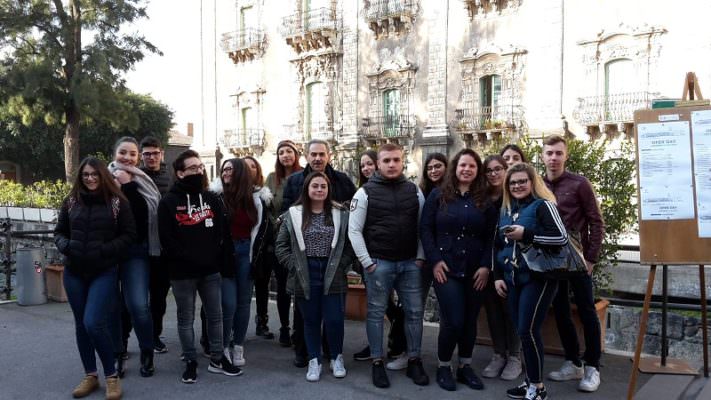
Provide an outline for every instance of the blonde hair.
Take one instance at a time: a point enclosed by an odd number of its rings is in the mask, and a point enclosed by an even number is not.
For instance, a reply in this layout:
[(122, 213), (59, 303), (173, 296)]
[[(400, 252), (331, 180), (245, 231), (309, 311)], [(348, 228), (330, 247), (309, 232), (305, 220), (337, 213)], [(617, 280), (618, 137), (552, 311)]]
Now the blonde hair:
[(514, 173), (523, 172), (527, 174), (532, 186), (531, 192), (534, 198), (546, 200), (556, 204), (556, 200), (555, 196), (548, 188), (541, 177), (536, 172), (532, 165), (524, 163), (519, 163), (508, 168), (505, 178), (503, 192), (502, 209), (509, 213), (511, 212), (511, 197), (509, 184), (511, 177)]

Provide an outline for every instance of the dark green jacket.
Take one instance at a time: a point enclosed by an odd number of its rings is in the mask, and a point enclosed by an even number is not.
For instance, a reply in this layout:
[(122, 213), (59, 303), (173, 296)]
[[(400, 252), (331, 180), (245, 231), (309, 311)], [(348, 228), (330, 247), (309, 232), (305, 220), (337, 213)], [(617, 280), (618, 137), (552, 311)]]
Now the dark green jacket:
[[(280, 264), (288, 269), (287, 291), (295, 296), (309, 299), (310, 290), (307, 258), (305, 254), (305, 244), (301, 227), (302, 223), (302, 206), (298, 205), (289, 208), (285, 215), (277, 237), (275, 252)], [(332, 213), (335, 229), (334, 239), (331, 246), (331, 250), (324, 278), (324, 294), (338, 294), (347, 292), (347, 284), (346, 273), (351, 269), (354, 258), (354, 254), (348, 238), (348, 212), (335, 203), (332, 208)]]

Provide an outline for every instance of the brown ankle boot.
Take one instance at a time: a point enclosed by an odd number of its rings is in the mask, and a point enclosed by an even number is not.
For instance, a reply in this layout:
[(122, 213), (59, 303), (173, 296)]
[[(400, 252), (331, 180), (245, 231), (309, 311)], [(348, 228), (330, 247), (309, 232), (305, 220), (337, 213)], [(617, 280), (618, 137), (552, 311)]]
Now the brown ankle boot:
[(117, 375), (112, 377), (106, 377), (106, 400), (118, 400), (121, 398), (122, 392), (120, 384), (120, 380)]
[(83, 379), (74, 389), (72, 393), (74, 398), (79, 398), (86, 397), (94, 391), (99, 387), (98, 380), (97, 376), (91, 375), (86, 375)]

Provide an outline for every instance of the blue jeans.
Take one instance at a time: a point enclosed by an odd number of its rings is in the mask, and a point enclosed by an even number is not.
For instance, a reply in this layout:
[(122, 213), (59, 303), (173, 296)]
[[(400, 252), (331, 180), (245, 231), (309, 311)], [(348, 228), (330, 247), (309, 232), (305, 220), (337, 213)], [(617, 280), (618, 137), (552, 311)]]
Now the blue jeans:
[(97, 373), (96, 358), (96, 352), (102, 363), (105, 376), (110, 376), (116, 373), (112, 338), (108, 323), (109, 312), (116, 302), (117, 271), (115, 267), (103, 272), (92, 278), (84, 278), (74, 274), (67, 268), (64, 273), (64, 284), (68, 299), (74, 316), (77, 345), (85, 373)]
[(416, 265), (414, 259), (399, 261), (389, 261), (381, 259), (372, 259), (378, 265), (374, 272), (365, 271), (366, 285), (366, 290), (368, 305), (366, 330), (371, 351), (371, 356), (375, 359), (383, 358), (383, 321), (389, 298), (393, 288), (396, 290), (405, 312), (405, 326), (408, 354), (411, 358), (420, 356), (423, 322), (422, 286), (421, 285), (422, 277), (420, 269)]
[[(119, 272), (120, 290), (123, 294), (118, 297), (123, 299), (131, 317), (131, 321), (138, 340), (140, 349), (147, 351), (153, 351), (153, 324), (149, 300), (150, 265), (146, 243), (141, 244), (134, 244), (129, 247), (126, 260), (119, 264)], [(113, 309), (110, 323), (114, 340), (114, 348), (116, 352), (123, 352), (121, 320), (121, 308), (118, 301)]]
[(438, 337), (438, 357), (440, 361), (449, 362), (456, 346), (458, 347), (459, 359), (465, 358), (471, 359), (476, 337), (478, 315), (483, 301), (484, 292), (474, 290), (472, 278), (461, 278), (449, 277), (445, 283), (434, 282), (434, 288), (439, 302), (440, 326)]
[(236, 302), (233, 324), (233, 340), (236, 345), (243, 345), (248, 327), (250, 317), (252, 293), (253, 293), (253, 280), (251, 274), (251, 264), (249, 259), (250, 245), (250, 239), (234, 240), (236, 266), (235, 287), (235, 293), (234, 298)]
[(345, 308), (345, 294), (324, 294), (324, 272), (328, 262), (328, 258), (308, 258), (309, 274), (310, 296), (308, 300), (303, 297), (296, 297), (297, 304), (302, 314), (304, 322), (304, 336), (309, 358), (321, 360), (321, 326), (323, 321), (331, 359), (335, 360), (343, 351)]
[(558, 281), (551, 279), (539, 279), (531, 278), (528, 282), (514, 286), (511, 282), (507, 280), (509, 306), (513, 323), (520, 338), (525, 366), (526, 375), (529, 381), (534, 384), (541, 383), (544, 357), (544, 350), (541, 332), (541, 328), (558, 287)]
[(553, 301), (553, 306), (558, 330), (565, 353), (565, 358), (579, 365), (580, 361), (580, 348), (576, 329), (572, 320), (570, 307), (569, 290), (572, 290), (580, 319), (583, 326), (585, 344), (586, 348), (583, 358), (586, 364), (598, 368), (601, 355), (601, 328), (594, 301), (593, 295), (592, 278), (586, 274), (559, 281), (558, 293)]
[(194, 341), (194, 331), (193, 327), (195, 314), (195, 305), (196, 293), (199, 293), (206, 315), (210, 354), (213, 361), (217, 362), (221, 359), (223, 346), (222, 329), (221, 290), (220, 291), (221, 280), (219, 272), (197, 279), (172, 280), (171, 283), (177, 307), (178, 333), (185, 359), (195, 361), (197, 354)]

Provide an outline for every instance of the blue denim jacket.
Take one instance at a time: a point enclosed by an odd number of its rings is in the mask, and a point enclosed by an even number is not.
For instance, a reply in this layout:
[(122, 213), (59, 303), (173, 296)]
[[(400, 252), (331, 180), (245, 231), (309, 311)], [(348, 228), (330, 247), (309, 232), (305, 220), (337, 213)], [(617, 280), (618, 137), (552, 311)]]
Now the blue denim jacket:
[(476, 207), (473, 199), (467, 195), (457, 195), (455, 200), (443, 206), (439, 203), (443, 192), (436, 188), (428, 197), (423, 208), (420, 229), (421, 240), (428, 263), (432, 268), (440, 261), (444, 261), (450, 270), (448, 275), (458, 277), (471, 277), (480, 266), (491, 268), (492, 251), (494, 234), (497, 218), (497, 210), (488, 202), (483, 209)]

